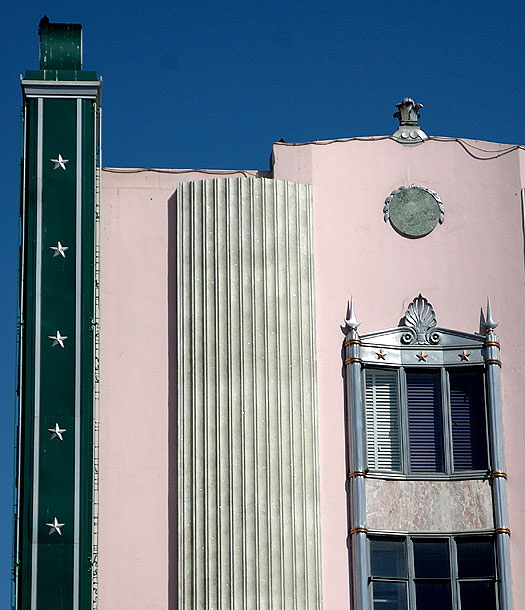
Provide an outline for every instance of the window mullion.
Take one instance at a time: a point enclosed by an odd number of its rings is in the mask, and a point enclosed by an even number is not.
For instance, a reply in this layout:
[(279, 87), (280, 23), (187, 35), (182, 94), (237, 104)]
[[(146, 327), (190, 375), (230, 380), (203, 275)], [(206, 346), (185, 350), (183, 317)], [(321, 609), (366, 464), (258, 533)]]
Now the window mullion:
[(443, 428), (443, 443), (445, 470), (446, 474), (451, 474), (453, 471), (453, 458), (452, 435), (452, 426), (450, 404), (450, 386), (448, 372), (445, 368), (441, 368), (441, 399)]
[(450, 573), (451, 582), (452, 602), (452, 608), (459, 608), (459, 587), (458, 572), (456, 539), (452, 536), (449, 541), (449, 551)]
[[(369, 575), (368, 578), (368, 585), (367, 590), (368, 594), (367, 598), (368, 602), (368, 607), (370, 610), (374, 610), (373, 595), (373, 578), (371, 566), (371, 558), (370, 539), (367, 535), (366, 548), (365, 573)], [(365, 369), (362, 370), (363, 375), (365, 375)], [(364, 389), (364, 384), (362, 386)], [(368, 460), (366, 463), (368, 464)], [(365, 381), (365, 379), (362, 380)]]
[(414, 556), (412, 538), (408, 535), (407, 540), (408, 583), (408, 595), (409, 601), (408, 608), (411, 610), (416, 608), (416, 601), (415, 578), (415, 573)]
[(400, 441), (401, 449), (401, 469), (403, 473), (409, 473), (410, 464), (409, 449), (408, 418), (407, 393), (406, 378), (405, 371), (403, 367), (401, 367), (398, 372), (398, 397), (399, 411), (398, 415), (399, 419)]

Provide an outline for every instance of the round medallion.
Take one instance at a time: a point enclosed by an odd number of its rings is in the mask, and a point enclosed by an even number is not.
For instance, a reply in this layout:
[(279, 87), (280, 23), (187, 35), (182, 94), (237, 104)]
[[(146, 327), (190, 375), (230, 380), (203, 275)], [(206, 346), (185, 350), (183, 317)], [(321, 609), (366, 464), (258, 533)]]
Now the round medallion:
[(395, 190), (386, 198), (384, 208), (384, 218), (385, 222), (389, 220), (396, 231), (405, 236), (415, 238), (425, 236), (433, 230), (438, 223), (442, 223), (444, 219), (444, 210), (443, 205), (436, 192), (423, 186), (413, 184), (409, 186), (402, 186)]

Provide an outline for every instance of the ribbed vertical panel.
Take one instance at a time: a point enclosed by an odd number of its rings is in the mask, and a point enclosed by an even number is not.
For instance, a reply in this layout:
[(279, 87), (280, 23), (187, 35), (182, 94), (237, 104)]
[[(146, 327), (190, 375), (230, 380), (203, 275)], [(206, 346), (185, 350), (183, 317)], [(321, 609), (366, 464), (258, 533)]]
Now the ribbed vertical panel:
[(321, 604), (314, 304), (311, 205), (310, 186), (268, 179), (232, 178), (181, 183), (177, 197), (178, 290), (179, 514), (180, 610), (317, 609)]

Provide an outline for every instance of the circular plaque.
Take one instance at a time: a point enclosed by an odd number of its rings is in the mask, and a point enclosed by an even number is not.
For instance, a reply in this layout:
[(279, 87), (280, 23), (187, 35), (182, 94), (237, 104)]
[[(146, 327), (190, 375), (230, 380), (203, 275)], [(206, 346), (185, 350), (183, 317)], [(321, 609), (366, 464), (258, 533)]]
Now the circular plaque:
[(417, 185), (401, 186), (390, 194), (385, 201), (384, 211), (385, 215), (385, 221), (389, 220), (396, 231), (405, 236), (416, 238), (424, 236), (431, 232), (438, 223), (442, 223), (444, 218), (444, 210), (443, 205), (436, 192), (431, 190), (426, 187)]

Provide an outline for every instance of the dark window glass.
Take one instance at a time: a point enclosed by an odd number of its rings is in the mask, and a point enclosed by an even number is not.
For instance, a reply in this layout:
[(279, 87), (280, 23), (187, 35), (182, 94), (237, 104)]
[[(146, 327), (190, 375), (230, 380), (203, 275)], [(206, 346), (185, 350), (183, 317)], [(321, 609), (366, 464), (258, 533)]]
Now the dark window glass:
[(373, 583), (373, 606), (374, 610), (408, 610), (406, 591), (407, 587), (406, 583), (392, 582), (379, 582), (377, 581)]
[(461, 606), (461, 610), (496, 610), (496, 600), (495, 585), (493, 581), (468, 581), (459, 583)]
[[(373, 604), (373, 610), (450, 610), (460, 608), (464, 610), (497, 610), (497, 602), (494, 542), (492, 535), (475, 536), (471, 535), (441, 538), (398, 537), (378, 536), (370, 538), (371, 581)], [(409, 590), (415, 591), (415, 598), (407, 596)]]
[(449, 373), (453, 452), (454, 471), (471, 470), (482, 470), (488, 468), (483, 373), (480, 371), (468, 371), (450, 370)]
[(407, 578), (406, 541), (402, 538), (370, 538), (370, 552), (372, 576), (376, 577), (391, 578)]
[(415, 578), (450, 578), (449, 553), (449, 549), (448, 540), (437, 540), (415, 539), (413, 541), (414, 558)]
[(452, 599), (450, 582), (416, 582), (416, 604), (417, 610), (452, 610)]
[(439, 371), (407, 372), (406, 377), (407, 391), (410, 468), (411, 472), (444, 472), (443, 429), (441, 402), (441, 388)]
[(494, 547), (492, 538), (488, 537), (458, 537), (456, 540), (457, 552), (458, 574), (459, 578), (472, 578), (495, 577), (495, 568)]

